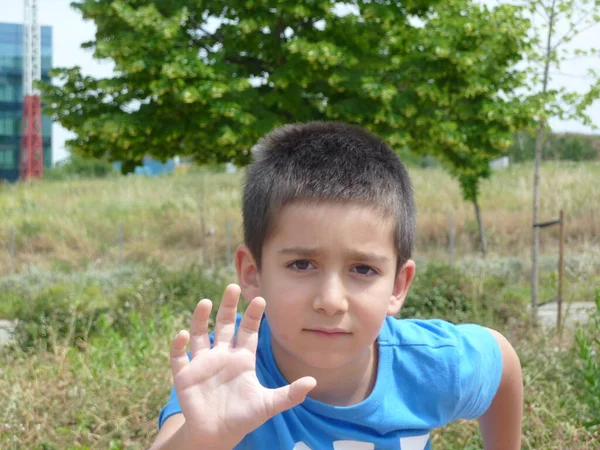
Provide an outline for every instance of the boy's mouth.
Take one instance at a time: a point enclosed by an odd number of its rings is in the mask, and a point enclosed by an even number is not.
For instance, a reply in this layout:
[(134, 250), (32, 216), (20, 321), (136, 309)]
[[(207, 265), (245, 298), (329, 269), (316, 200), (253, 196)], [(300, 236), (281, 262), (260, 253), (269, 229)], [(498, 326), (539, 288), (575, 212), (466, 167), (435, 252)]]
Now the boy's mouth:
[(319, 336), (334, 338), (332, 337), (339, 337), (352, 334), (340, 328), (315, 328), (313, 329), (306, 329), (304, 330)]

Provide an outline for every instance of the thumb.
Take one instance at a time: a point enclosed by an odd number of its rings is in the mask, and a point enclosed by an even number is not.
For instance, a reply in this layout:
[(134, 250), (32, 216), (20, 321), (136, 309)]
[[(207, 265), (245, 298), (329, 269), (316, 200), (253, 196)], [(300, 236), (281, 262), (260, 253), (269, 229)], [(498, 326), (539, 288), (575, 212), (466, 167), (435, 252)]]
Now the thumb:
[(310, 391), (315, 387), (317, 383), (315, 379), (311, 377), (304, 377), (295, 381), (291, 384), (277, 389), (273, 391), (272, 408), (271, 418), (272, 417), (297, 405), (303, 402)]

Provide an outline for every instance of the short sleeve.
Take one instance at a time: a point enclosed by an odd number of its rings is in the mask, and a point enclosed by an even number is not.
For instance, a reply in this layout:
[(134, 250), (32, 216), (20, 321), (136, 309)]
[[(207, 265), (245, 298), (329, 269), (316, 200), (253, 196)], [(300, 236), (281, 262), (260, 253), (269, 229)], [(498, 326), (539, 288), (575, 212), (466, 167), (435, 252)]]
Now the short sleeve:
[(167, 403), (161, 410), (159, 415), (158, 422), (158, 428), (160, 429), (168, 417), (178, 413), (182, 413), (179, 403), (174, 386), (173, 386)]
[(469, 324), (457, 326), (457, 342), (459, 357), (459, 392), (458, 399), (453, 420), (458, 419), (477, 419), (486, 412), (495, 396), (501, 380), (503, 363), (501, 351), (498, 343), (492, 334), (485, 328), (478, 325)]

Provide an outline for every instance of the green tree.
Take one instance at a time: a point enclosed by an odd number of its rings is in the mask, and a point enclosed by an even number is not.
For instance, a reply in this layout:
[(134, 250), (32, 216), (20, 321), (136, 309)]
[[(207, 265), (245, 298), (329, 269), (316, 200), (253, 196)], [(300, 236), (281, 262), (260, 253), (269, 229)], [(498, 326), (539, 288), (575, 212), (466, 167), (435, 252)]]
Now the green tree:
[(535, 103), (524, 102), (519, 94), (526, 81), (526, 74), (518, 65), (526, 52), (530, 51), (531, 44), (527, 36), (531, 24), (523, 18), (523, 8), (509, 5), (500, 5), (492, 9), (474, 2), (448, 1), (429, 17), (426, 25), (415, 32), (415, 47), (407, 49), (405, 57), (411, 66), (415, 82), (410, 90), (406, 91), (405, 125), (410, 132), (409, 145), (436, 157), (445, 164), (459, 181), (464, 199), (473, 204), (479, 229), (481, 249), (485, 255), (487, 248), (479, 200), (481, 181), (491, 176), (490, 162), (506, 153), (514, 139), (515, 131), (532, 125)]
[(244, 165), (250, 160), (250, 148), (262, 134), (283, 123), (310, 120), (338, 120), (359, 124), (379, 134), (396, 148), (437, 157), (458, 177), (465, 199), (474, 203), (478, 221), (482, 224), (478, 200), (480, 179), (490, 176), (489, 161), (505, 152), (516, 128), (522, 127), (530, 113), (524, 103), (513, 98), (524, 80), (515, 67), (526, 50), (528, 25), (520, 7), (505, 5), (489, 8), (469, 0), (406, 0), (401, 2), (384, 0), (314, 0), (294, 4), (277, 0), (194, 1), (184, 0), (82, 0), (72, 5), (97, 26), (96, 40), (85, 44), (100, 59), (109, 59), (115, 62), (115, 77), (98, 80), (83, 76), (77, 67), (54, 70), (60, 86), (41, 85), (49, 114), (77, 136), (67, 143), (72, 151), (96, 157), (109, 153), (110, 160), (124, 160), (123, 171), (131, 171), (147, 153), (161, 160), (174, 155), (193, 156), (199, 163), (231, 161)]

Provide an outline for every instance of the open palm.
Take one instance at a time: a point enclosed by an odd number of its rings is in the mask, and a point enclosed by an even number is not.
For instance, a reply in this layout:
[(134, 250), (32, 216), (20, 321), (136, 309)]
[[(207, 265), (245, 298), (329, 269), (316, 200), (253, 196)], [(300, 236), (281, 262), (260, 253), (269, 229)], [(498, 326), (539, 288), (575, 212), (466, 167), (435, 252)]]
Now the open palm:
[[(266, 301), (259, 297), (252, 301), (242, 319), (235, 339), (236, 315), (240, 289), (237, 285), (229, 285), (226, 289), (216, 319), (214, 337), (214, 344), (211, 349), (208, 326), (212, 304), (210, 300), (202, 300), (195, 309), (191, 324), (191, 336), (184, 330), (173, 339), (171, 351), (171, 362), (174, 382), (179, 402), (184, 416), (188, 434), (194, 442), (213, 443), (230, 443), (233, 447), (247, 434), (275, 415), (301, 403), (317, 382), (311, 377), (304, 377), (287, 386), (274, 390), (263, 387), (257, 378), (255, 369), (259, 327)], [(189, 340), (192, 359), (187, 358), (186, 347)]]

